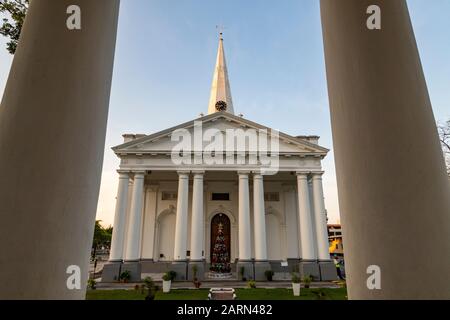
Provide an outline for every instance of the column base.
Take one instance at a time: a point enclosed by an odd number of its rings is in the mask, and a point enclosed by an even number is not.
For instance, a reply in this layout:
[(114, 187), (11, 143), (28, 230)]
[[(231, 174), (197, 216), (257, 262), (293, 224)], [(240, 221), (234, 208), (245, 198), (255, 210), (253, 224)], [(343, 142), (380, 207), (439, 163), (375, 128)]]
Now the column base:
[[(236, 271), (238, 279), (239, 280), (246, 280), (246, 281), (255, 279), (254, 278), (254, 265), (252, 261), (249, 260), (245, 261), (238, 261), (236, 265)], [(243, 274), (241, 268), (245, 268), (243, 270)]]
[(175, 280), (178, 281), (183, 281), (187, 280), (188, 266), (188, 265), (187, 261), (173, 261), (171, 265), (171, 270), (176, 272), (176, 275)]
[(110, 261), (104, 265), (102, 271), (101, 282), (110, 283), (119, 281), (122, 265), (122, 261)]
[(191, 261), (189, 262), (188, 271), (188, 280), (192, 281), (194, 280), (194, 276), (193, 267), (196, 266), (197, 268), (196, 278), (200, 281), (204, 280), (205, 268), (205, 262), (203, 261)]
[(271, 270), (271, 266), (269, 262), (267, 261), (255, 261), (254, 266), (254, 279), (257, 281), (267, 281), (267, 279), (265, 273), (267, 270)]
[(127, 270), (128, 271), (130, 272), (130, 282), (141, 282), (141, 265), (140, 261), (125, 261), (122, 266), (122, 268), (121, 273)]
[(299, 271), (300, 275), (302, 278), (306, 276), (312, 276), (314, 281), (319, 281), (320, 279), (320, 274), (319, 265), (317, 261), (315, 260), (301, 260), (299, 264)]
[(320, 275), (321, 281), (333, 281), (338, 279), (336, 267), (333, 261), (331, 260), (327, 260), (323, 261), (319, 261), (319, 265)]

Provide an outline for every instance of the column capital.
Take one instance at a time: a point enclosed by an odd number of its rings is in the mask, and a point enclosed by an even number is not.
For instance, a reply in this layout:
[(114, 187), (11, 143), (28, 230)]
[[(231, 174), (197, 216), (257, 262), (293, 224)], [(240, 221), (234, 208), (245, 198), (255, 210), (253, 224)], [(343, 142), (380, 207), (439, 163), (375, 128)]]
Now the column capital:
[(146, 171), (134, 171), (132, 172), (134, 175), (135, 180), (136, 178), (139, 179), (143, 179), (145, 177)]
[(307, 179), (308, 176), (310, 172), (306, 172), (298, 171), (296, 172), (297, 178), (301, 179), (304, 178), (302, 179)]
[(205, 170), (193, 170), (192, 173), (194, 176), (194, 177), (198, 176), (202, 176), (202, 178), (205, 173)]
[(326, 172), (322, 171), (317, 171), (319, 172), (311, 172), (311, 175), (313, 179), (321, 179), (323, 175)]
[(181, 179), (181, 177), (189, 176), (190, 172), (189, 170), (178, 170), (177, 173)]
[(119, 175), (119, 179), (129, 179), (130, 177), (130, 171), (122, 170), (117, 170), (117, 172)]
[(240, 170), (236, 172), (238, 173), (237, 174), (240, 176), (245, 176), (249, 177), (247, 176), (252, 172), (245, 170)]

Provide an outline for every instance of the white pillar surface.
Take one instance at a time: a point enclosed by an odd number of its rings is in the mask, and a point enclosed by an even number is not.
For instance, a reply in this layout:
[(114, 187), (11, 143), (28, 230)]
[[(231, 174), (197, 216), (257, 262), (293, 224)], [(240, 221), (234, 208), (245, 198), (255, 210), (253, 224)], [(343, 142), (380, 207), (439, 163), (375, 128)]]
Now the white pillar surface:
[[(0, 287), (0, 299), (84, 299), (100, 184), (111, 83), (119, 6), (119, 0), (40, 0), (31, 1), (0, 106), (0, 242), (2, 246), (0, 261), (2, 279)], [(82, 10), (82, 30), (70, 30), (66, 27), (67, 9), (71, 5), (78, 5)], [(77, 266), (81, 269), (80, 289), (70, 290), (67, 286), (69, 266)]]
[[(450, 299), (450, 190), (432, 108), (406, 0), (321, 0), (321, 9), (331, 117), (341, 218), (343, 230), (348, 294), (349, 299)], [(370, 30), (365, 23), (371, 15), (365, 13), (370, 5), (377, 5), (381, 10), (381, 30)], [(380, 268), (380, 286), (374, 290), (369, 286), (367, 270), (372, 265)], [(425, 275), (425, 280), (418, 280)]]
[(144, 186), (144, 182), (145, 176), (144, 172), (136, 172), (134, 175), (134, 179), (130, 211), (128, 227), (127, 242), (126, 250), (125, 255), (125, 261), (136, 261), (140, 260), (140, 247), (143, 216), (143, 206)]
[(313, 173), (312, 176), (313, 196), (314, 206), (315, 223), (316, 233), (316, 240), (318, 252), (317, 253), (319, 260), (330, 260), (329, 248), (328, 233), (324, 200), (322, 180), (322, 173)]
[(308, 182), (307, 178), (308, 174), (299, 172), (297, 175), (298, 192), (299, 212), (300, 235), (301, 239), (301, 259), (306, 260), (315, 260), (317, 259), (314, 248), (314, 240), (312, 226), (312, 215), (310, 202)]
[(202, 253), (204, 245), (204, 209), (203, 197), (204, 189), (204, 172), (194, 172), (193, 185), (192, 219), (191, 226), (191, 250), (190, 261), (200, 261), (204, 259)]
[(264, 197), (263, 176), (259, 174), (254, 174), (253, 181), (253, 187), (254, 203), (253, 207), (254, 211), (254, 228), (255, 250), (255, 261), (267, 261), (267, 250), (266, 229), (265, 212)]
[(128, 196), (129, 174), (127, 173), (119, 173), (119, 180), (117, 196), (113, 229), (109, 261), (123, 261), (124, 245), (124, 240), (126, 221), (126, 213)]
[(243, 261), (247, 261), (251, 260), (251, 254), (250, 211), (249, 188), (249, 172), (239, 172), (239, 220), (239, 260)]
[(186, 259), (187, 242), (188, 214), (188, 206), (189, 184), (189, 172), (178, 172), (179, 180), (177, 202), (176, 224), (175, 229), (174, 260), (177, 261), (185, 261)]

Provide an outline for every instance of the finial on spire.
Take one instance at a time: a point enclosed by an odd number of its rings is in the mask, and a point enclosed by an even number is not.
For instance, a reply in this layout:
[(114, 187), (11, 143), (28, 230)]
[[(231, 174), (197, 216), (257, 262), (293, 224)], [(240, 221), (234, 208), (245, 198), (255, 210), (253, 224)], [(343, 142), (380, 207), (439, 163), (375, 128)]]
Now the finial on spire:
[(223, 33), (225, 29), (226, 28), (222, 25), (216, 25), (216, 28), (219, 32), (219, 39), (222, 40), (223, 40)]

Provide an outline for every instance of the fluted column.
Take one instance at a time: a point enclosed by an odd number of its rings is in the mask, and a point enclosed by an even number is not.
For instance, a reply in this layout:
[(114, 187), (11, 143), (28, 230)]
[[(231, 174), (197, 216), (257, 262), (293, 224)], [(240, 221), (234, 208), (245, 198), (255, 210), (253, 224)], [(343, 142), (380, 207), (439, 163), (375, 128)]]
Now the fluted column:
[[(119, 6), (119, 0), (40, 0), (31, 1), (5, 88), (0, 108), (0, 240), (3, 245), (0, 261), (2, 279), (0, 299), (84, 299), (100, 183), (106, 130)], [(66, 27), (67, 9), (71, 5), (78, 5), (82, 11), (82, 30), (70, 30)], [(80, 268), (80, 289), (69, 290), (67, 280), (75, 268)]]
[(323, 261), (330, 260), (328, 234), (326, 216), (323, 191), (322, 180), (323, 171), (320, 173), (312, 173), (313, 198), (314, 204), (315, 225), (316, 233), (316, 240), (318, 251), (318, 259)]
[(187, 239), (188, 215), (188, 204), (189, 182), (189, 172), (180, 171), (178, 172), (179, 178), (178, 190), (177, 203), (176, 224), (175, 229), (174, 260), (177, 261), (186, 261)]
[(131, 202), (130, 212), (128, 225), (127, 244), (126, 248), (125, 261), (136, 261), (140, 260), (140, 243), (142, 226), (144, 185), (145, 172), (136, 172), (134, 175), (134, 179)]
[(110, 253), (109, 261), (114, 262), (123, 260), (124, 246), (124, 241), (126, 221), (126, 214), (128, 195), (129, 173), (125, 172), (119, 172), (119, 181), (116, 202), (114, 222)]
[(255, 249), (255, 261), (267, 261), (267, 250), (266, 229), (265, 212), (264, 197), (263, 176), (260, 174), (254, 174), (253, 179), (254, 210), (254, 227)]
[[(349, 299), (450, 299), (450, 190), (430, 100), (406, 1), (402, 0), (321, 0), (321, 10), (329, 95), (340, 209), (344, 237), (348, 293)], [(381, 10), (381, 30), (369, 30), (366, 25), (367, 10), (370, 5), (377, 5)], [(381, 287), (366, 285), (372, 265), (380, 268)], [(413, 281), (421, 275), (426, 275), (426, 281)]]
[(202, 261), (203, 257), (202, 253), (204, 245), (203, 246), (204, 234), (204, 213), (203, 209), (204, 205), (203, 200), (203, 195), (204, 172), (194, 172), (193, 183), (192, 217), (191, 228), (191, 250), (190, 261)]
[(308, 180), (307, 181), (308, 174), (303, 172), (298, 172), (297, 175), (298, 192), (299, 220), (300, 227), (301, 247), (301, 260), (315, 260), (317, 259), (314, 248), (314, 240), (312, 226), (312, 216), (309, 193)]
[(251, 261), (251, 248), (250, 225), (250, 220), (249, 185), (249, 172), (238, 172), (239, 176), (239, 220), (239, 261)]

